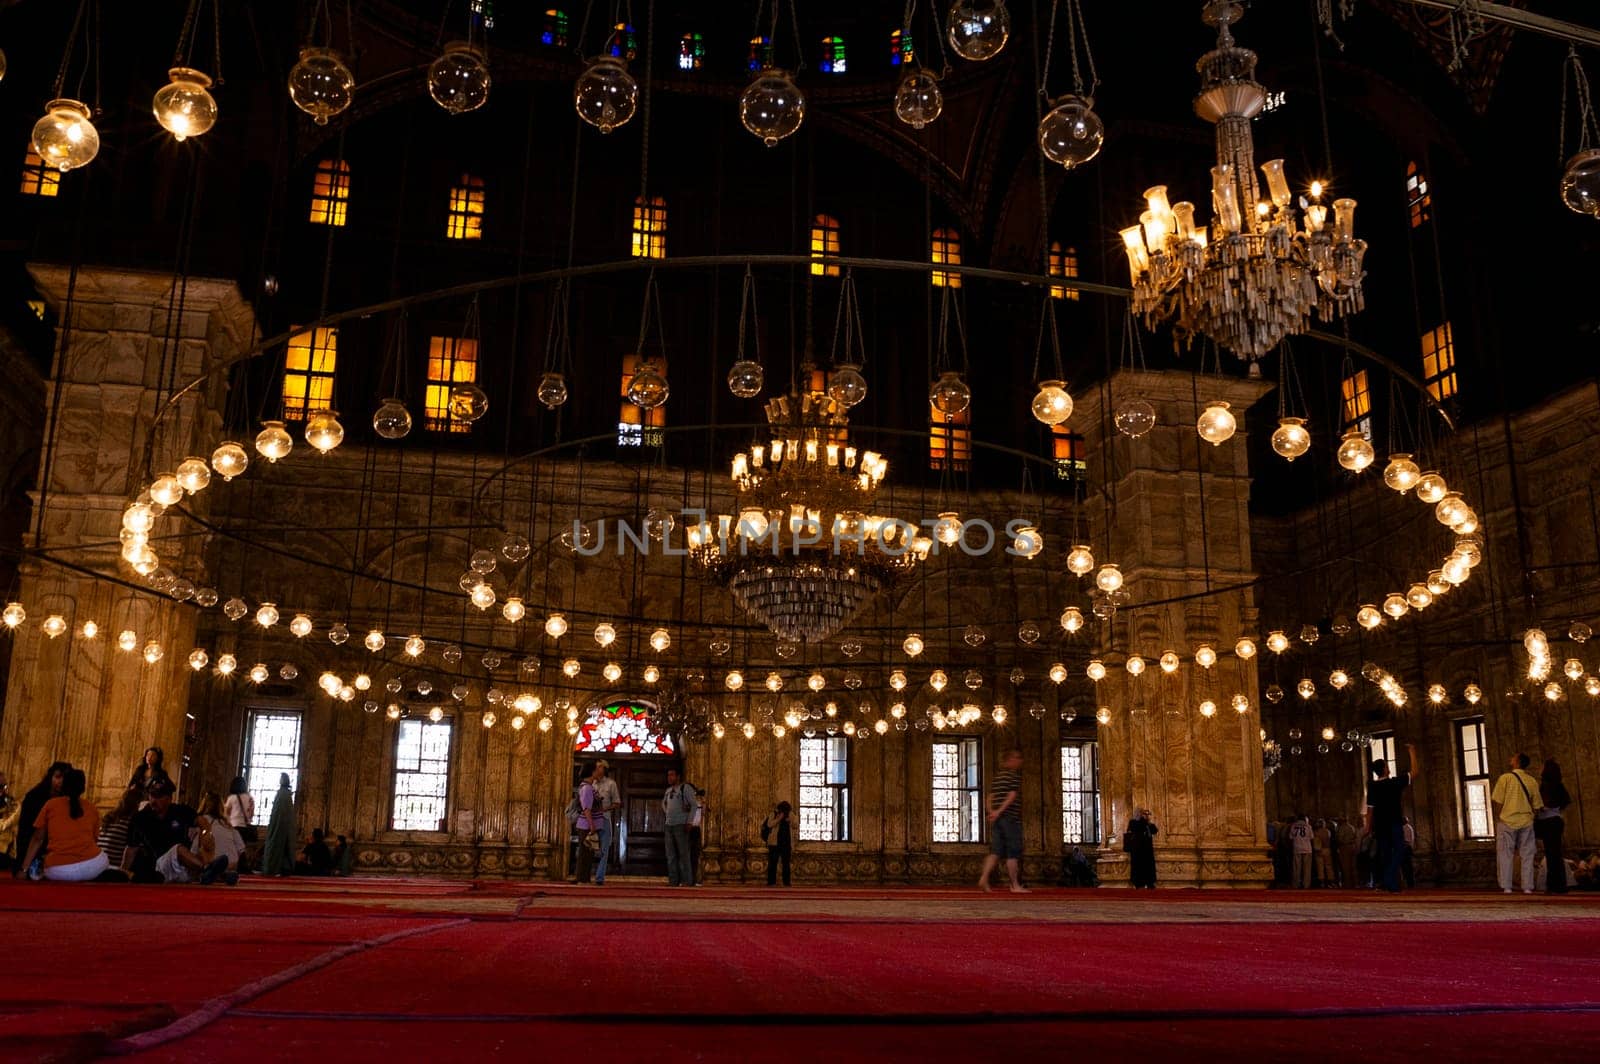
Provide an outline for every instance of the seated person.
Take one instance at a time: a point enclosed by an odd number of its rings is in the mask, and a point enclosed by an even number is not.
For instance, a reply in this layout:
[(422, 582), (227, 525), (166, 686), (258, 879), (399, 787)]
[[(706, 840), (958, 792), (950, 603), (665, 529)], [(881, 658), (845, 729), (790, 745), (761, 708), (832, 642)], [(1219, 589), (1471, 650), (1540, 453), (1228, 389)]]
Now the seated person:
[(147, 788), (148, 804), (133, 817), (129, 834), (129, 846), (133, 854), (128, 863), (135, 881), (150, 883), (189, 882), (210, 872), (207, 882), (219, 874), (226, 861), (212, 870), (191, 847), (191, 830), (195, 827), (196, 813), (192, 808), (172, 801), (175, 788), (170, 779), (157, 778)]
[[(196, 818), (194, 850), (207, 869), (201, 876), (201, 883), (210, 883), (219, 878), (228, 885), (235, 885), (238, 880), (239, 863), (244, 853), (244, 842), (238, 832), (220, 814), (210, 815), (201, 812)], [(222, 865), (220, 869), (213, 868), (218, 864)]]
[(334, 866), (332, 854), (325, 842), (325, 834), (321, 828), (313, 829), (311, 841), (304, 847), (295, 867), (296, 874), (303, 875), (327, 876), (332, 874)]
[(133, 817), (138, 811), (144, 799), (144, 792), (137, 788), (128, 788), (117, 806), (102, 819), (98, 840), (100, 848), (106, 855), (112, 869), (124, 870), (124, 861), (129, 849), (129, 835)]
[(110, 864), (98, 844), (99, 815), (95, 805), (82, 798), (86, 787), (86, 775), (81, 769), (69, 768), (65, 775), (62, 795), (46, 801), (35, 820), (24, 865), (29, 866), (43, 853), (43, 879), (66, 881), (92, 881), (107, 870)]
[(348, 876), (352, 873), (354, 856), (353, 851), (345, 835), (341, 834), (336, 837), (337, 841), (332, 853), (333, 867), (333, 874), (340, 876)]

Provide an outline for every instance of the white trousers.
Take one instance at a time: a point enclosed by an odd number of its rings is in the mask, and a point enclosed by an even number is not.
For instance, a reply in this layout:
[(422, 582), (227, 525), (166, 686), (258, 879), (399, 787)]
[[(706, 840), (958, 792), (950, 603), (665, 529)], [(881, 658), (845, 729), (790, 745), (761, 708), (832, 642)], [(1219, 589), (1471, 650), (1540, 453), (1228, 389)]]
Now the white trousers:
[(43, 878), (55, 881), (84, 881), (93, 880), (109, 868), (109, 861), (104, 853), (97, 853), (95, 857), (82, 861), (64, 865), (46, 866), (43, 870)]

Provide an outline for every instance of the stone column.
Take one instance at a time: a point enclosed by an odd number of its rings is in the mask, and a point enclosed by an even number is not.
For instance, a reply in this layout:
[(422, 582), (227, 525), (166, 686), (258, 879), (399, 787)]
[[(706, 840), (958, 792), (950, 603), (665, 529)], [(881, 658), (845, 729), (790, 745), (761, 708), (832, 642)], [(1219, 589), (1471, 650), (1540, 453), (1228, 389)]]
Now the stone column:
[[(70, 330), (62, 329), (45, 400), (47, 421), (35, 513), (40, 516), (26, 544), (43, 554), (24, 565), (20, 596), (30, 615), (16, 634), (0, 738), (14, 782), (29, 785), (51, 760), (68, 760), (88, 772), (90, 798), (103, 805), (116, 799), (146, 745), (163, 746), (173, 778), (181, 774), (190, 669), (185, 659), (194, 646), (195, 609), (163, 596), (108, 582), (101, 574), (141, 583), (119, 557), (122, 508), (145, 487), (141, 464), (160, 397), (254, 341), (254, 315), (231, 282), (82, 267), (72, 283), (66, 266), (32, 265), (29, 270), (54, 312), (68, 323), (67, 288), (73, 283)], [(161, 424), (154, 453), (164, 472), (190, 453), (207, 457), (217, 442), (225, 381), (213, 381), (186, 396)], [(163, 561), (176, 571), (203, 585), (202, 540), (190, 537), (158, 543)], [(69, 631), (52, 640), (40, 626), (52, 612), (65, 618)], [(151, 538), (192, 531), (163, 516)], [(122, 631), (134, 632), (134, 650), (120, 651), (116, 640)], [(143, 650), (152, 642), (162, 648), (160, 660), (148, 664)], [(94, 639), (80, 634), (87, 620), (100, 628)], [(203, 494), (188, 504), (204, 507)]]
[[(1120, 565), (1132, 600), (1095, 637), (1110, 670), (1095, 692), (1111, 719), (1100, 727), (1102, 806), (1107, 844), (1100, 871), (1108, 885), (1128, 882), (1120, 836), (1135, 808), (1148, 807), (1161, 830), (1156, 847), (1159, 882), (1168, 885), (1259, 885), (1271, 879), (1264, 853), (1264, 802), (1255, 662), (1235, 659), (1232, 648), (1239, 634), (1257, 635), (1254, 597), (1248, 588), (1190, 599), (1210, 589), (1236, 587), (1253, 580), (1248, 505), (1250, 486), (1244, 423), (1246, 410), (1268, 390), (1266, 382), (1236, 378), (1201, 378), (1197, 395), (1191, 374), (1121, 371), (1111, 381), (1109, 396), (1098, 390), (1083, 395), (1070, 424), (1085, 436), (1091, 481), (1099, 490), (1088, 503), (1096, 560)], [(1195, 432), (1198, 413), (1215, 400), (1228, 402), (1239, 423), (1238, 436), (1218, 447), (1205, 442)], [(1136, 395), (1157, 407), (1158, 424), (1137, 441), (1116, 433), (1110, 411)], [(1196, 665), (1193, 655), (1202, 643), (1214, 647), (1220, 658), (1210, 670)], [(1128, 653), (1143, 655), (1150, 667), (1134, 678), (1122, 667)], [(1156, 662), (1167, 649), (1178, 654), (1183, 664), (1169, 675)], [(1251, 710), (1241, 716), (1230, 703), (1237, 692), (1249, 697)], [(1207, 699), (1217, 706), (1214, 717), (1202, 717), (1198, 706)]]

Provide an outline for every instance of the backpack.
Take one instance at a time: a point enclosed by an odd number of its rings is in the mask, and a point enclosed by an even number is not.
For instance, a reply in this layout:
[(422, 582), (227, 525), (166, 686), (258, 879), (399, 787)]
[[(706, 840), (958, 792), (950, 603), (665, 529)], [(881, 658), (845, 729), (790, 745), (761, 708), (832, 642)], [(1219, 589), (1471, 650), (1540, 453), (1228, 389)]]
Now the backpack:
[(564, 814), (569, 824), (573, 824), (582, 815), (582, 809), (580, 800), (578, 796), (574, 795), (566, 807)]
[(760, 837), (764, 843), (770, 842), (770, 838), (772, 826), (769, 820), (764, 819), (759, 829)]

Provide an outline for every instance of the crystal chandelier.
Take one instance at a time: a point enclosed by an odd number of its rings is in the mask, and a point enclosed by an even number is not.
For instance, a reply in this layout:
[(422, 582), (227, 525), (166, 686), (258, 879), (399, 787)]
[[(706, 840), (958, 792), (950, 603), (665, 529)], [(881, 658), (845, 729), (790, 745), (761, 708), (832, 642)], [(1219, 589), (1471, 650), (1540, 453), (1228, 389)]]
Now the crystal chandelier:
[(1209, 0), (1202, 18), (1219, 29), (1217, 47), (1198, 61), (1203, 86), (1193, 105), (1198, 115), (1216, 125), (1217, 165), (1211, 172), (1213, 217), (1210, 227), (1196, 225), (1194, 203), (1169, 204), (1165, 185), (1146, 190), (1147, 207), (1138, 224), (1121, 231), (1130, 265), (1133, 307), (1149, 326), (1171, 319), (1178, 337), (1186, 342), (1199, 333), (1252, 362), (1275, 347), (1285, 336), (1304, 331), (1313, 310), (1322, 322), (1361, 310), (1365, 243), (1353, 236), (1354, 199), (1335, 199), (1331, 219), (1318, 181), (1296, 207), (1280, 158), (1260, 164), (1268, 185), (1264, 198), (1257, 183), (1251, 122), (1266, 104), (1266, 89), (1253, 79), (1257, 55), (1235, 44), (1230, 28), (1243, 12), (1236, 0)]
[[(689, 554), (708, 576), (727, 587), (741, 607), (765, 623), (780, 640), (817, 643), (839, 631), (876, 595), (888, 589), (928, 557), (932, 539), (916, 533), (914, 525), (875, 512), (876, 493), (887, 472), (887, 460), (875, 452), (856, 448), (849, 441), (846, 407), (822, 390), (802, 390), (769, 400), (766, 411), (771, 438), (733, 456), (731, 467), (736, 509), (687, 530)], [(809, 366), (800, 377), (810, 380)]]

